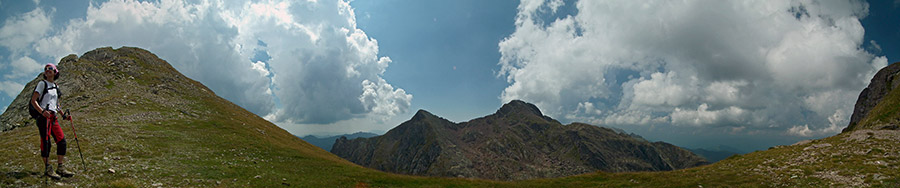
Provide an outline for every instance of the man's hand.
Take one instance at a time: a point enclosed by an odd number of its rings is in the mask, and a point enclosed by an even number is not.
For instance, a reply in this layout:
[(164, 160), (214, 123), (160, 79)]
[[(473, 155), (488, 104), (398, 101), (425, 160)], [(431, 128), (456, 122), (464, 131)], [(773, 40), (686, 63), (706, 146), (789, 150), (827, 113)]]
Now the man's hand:
[(66, 111), (62, 113), (61, 114), (64, 120), (69, 120), (71, 119), (70, 112), (68, 110), (64, 110)]
[(43, 110), (41, 114), (46, 118), (49, 119), (51, 118), (52, 114), (46, 110)]

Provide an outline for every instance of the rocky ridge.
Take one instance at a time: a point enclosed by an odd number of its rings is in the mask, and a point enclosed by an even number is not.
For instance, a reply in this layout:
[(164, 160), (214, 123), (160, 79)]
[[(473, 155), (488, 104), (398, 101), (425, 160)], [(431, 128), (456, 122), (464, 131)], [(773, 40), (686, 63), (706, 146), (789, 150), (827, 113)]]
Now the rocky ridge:
[[(857, 101), (849, 124), (842, 132), (847, 132), (868, 127), (870, 128), (876, 125), (859, 125), (877, 106), (883, 99), (893, 92), (898, 92), (894, 90), (900, 85), (900, 63), (893, 63), (879, 70), (871, 80), (868, 86), (860, 93)], [(895, 105), (897, 99), (885, 101), (885, 108), (891, 108), (886, 105)], [(900, 115), (896, 111), (892, 114), (886, 114), (884, 115), (896, 116)], [(897, 127), (893, 125), (893, 129), (897, 129)]]
[(330, 151), (352, 162), (372, 168), (396, 173), (435, 176), (477, 178), (500, 180), (517, 180), (568, 176), (596, 171), (617, 172), (644, 171), (662, 171), (687, 168), (707, 164), (704, 159), (686, 150), (664, 142), (648, 142), (637, 137), (606, 128), (580, 123), (563, 125), (548, 116), (544, 116), (535, 105), (516, 100), (504, 105), (494, 114), (462, 123), (454, 123), (420, 109), (410, 120), (389, 131), (383, 136), (353, 139), (339, 138)]

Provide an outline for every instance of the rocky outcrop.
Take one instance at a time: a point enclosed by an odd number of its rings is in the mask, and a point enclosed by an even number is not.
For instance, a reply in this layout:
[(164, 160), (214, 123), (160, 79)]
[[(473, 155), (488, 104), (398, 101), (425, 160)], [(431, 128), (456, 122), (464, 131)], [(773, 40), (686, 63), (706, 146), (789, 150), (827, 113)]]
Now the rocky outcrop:
[(553, 119), (543, 115), (535, 105), (516, 100), (502, 106), (495, 114), (461, 123), (454, 123), (420, 109), (413, 118), (379, 137), (352, 139), (340, 138), (335, 142), (331, 152), (350, 161), (367, 167), (395, 173), (433, 176), (479, 178), (499, 180), (516, 180), (567, 176), (597, 171), (617, 172), (674, 170), (707, 164), (704, 159), (686, 150), (664, 142), (652, 143), (634, 136), (607, 128), (579, 123), (564, 125)]
[(863, 118), (867, 117), (869, 114), (885, 96), (900, 85), (900, 68), (900, 63), (894, 63), (880, 70), (879, 70), (871, 80), (867, 88), (866, 88), (861, 92), (855, 105), (853, 113), (849, 125), (841, 132), (847, 132), (855, 130), (858, 128), (857, 126)]
[(319, 138), (319, 137), (312, 135), (308, 135), (300, 138), (307, 142), (323, 149), (329, 152), (335, 141), (341, 137), (345, 137), (349, 139), (362, 138), (367, 138), (371, 137), (378, 136), (378, 134), (367, 132), (355, 132), (357, 133), (332, 136)]

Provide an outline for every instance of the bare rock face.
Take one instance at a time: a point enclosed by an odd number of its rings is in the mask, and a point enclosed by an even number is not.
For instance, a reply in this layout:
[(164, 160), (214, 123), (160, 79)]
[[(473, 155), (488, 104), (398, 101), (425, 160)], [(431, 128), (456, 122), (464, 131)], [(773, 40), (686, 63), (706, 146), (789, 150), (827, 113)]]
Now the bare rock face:
[(517, 180), (568, 176), (597, 171), (619, 172), (638, 171), (660, 171), (686, 168), (707, 164), (706, 160), (682, 148), (663, 142), (654, 143), (606, 128), (580, 123), (563, 125), (549, 117), (543, 115), (535, 105), (516, 100), (502, 106), (495, 114), (461, 123), (454, 123), (420, 109), (413, 118), (381, 136), (369, 138), (347, 139), (342, 137), (336, 141), (330, 152), (360, 165), (389, 172), (419, 175), (451, 177), (479, 178), (499, 180)]
[(894, 89), (900, 85), (900, 81), (897, 81), (900, 75), (900, 63), (894, 63), (878, 71), (874, 77), (871, 80), (867, 88), (866, 88), (861, 92), (855, 105), (853, 113), (849, 125), (841, 132), (849, 132), (858, 129), (857, 124), (864, 118), (868, 116), (870, 111), (887, 95)]

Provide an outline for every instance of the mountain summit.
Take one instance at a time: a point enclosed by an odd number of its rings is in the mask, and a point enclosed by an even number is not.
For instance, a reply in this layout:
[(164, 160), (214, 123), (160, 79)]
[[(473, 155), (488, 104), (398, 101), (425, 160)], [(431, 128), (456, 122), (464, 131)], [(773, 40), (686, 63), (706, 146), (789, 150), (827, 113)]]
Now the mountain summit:
[(530, 114), (531, 115), (535, 115), (543, 118), (543, 115), (539, 109), (535, 105), (519, 100), (513, 100), (508, 103), (503, 105), (499, 110), (497, 110), (496, 114), (501, 115), (521, 114), (526, 115)]
[(419, 109), (421, 110), (418, 110), (411, 120), (421, 121), (422, 120), (437, 118), (440, 118), (425, 110)]
[(462, 123), (454, 123), (421, 110), (408, 121), (378, 137), (352, 139), (340, 138), (335, 142), (331, 152), (360, 165), (395, 173), (451, 177), (481, 178), (499, 180), (517, 180), (566, 176), (597, 171), (619, 172), (638, 171), (662, 171), (686, 168), (707, 164), (704, 159), (688, 151), (664, 142), (650, 142), (606, 128), (580, 123), (564, 125), (553, 119), (543, 115), (535, 105), (517, 99), (504, 105), (494, 114)]

